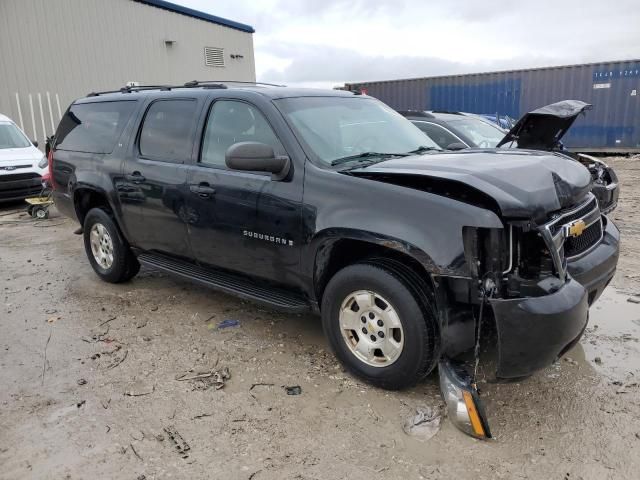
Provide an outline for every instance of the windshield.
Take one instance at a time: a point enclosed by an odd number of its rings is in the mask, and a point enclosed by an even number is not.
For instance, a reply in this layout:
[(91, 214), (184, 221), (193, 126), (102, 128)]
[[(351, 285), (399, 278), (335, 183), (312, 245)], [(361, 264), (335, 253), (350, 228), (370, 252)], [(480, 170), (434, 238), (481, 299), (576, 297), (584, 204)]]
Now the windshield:
[(5, 122), (0, 122), (0, 149), (19, 148), (25, 148), (31, 146), (31, 143), (25, 136), (13, 123)]
[(448, 121), (448, 122), (452, 127), (457, 129), (471, 140), (472, 140), (475, 145), (482, 148), (495, 148), (498, 143), (504, 138), (505, 132), (496, 126), (494, 126), (482, 120), (471, 117), (467, 117)]
[(279, 106), (292, 127), (318, 159), (327, 164), (338, 164), (340, 159), (380, 157), (426, 151), (433, 149), (439, 150), (438, 146), (409, 121), (384, 104), (372, 98), (354, 97), (299, 97), (276, 100)]

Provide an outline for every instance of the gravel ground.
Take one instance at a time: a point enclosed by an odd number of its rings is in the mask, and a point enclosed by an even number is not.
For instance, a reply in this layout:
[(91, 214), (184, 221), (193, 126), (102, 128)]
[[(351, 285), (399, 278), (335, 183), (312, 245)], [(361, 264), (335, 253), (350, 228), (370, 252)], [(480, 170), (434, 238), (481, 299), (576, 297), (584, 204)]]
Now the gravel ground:
[[(637, 479), (640, 468), (640, 305), (627, 300), (640, 292), (640, 159), (609, 159), (622, 179), (621, 205), (612, 215), (624, 234), (620, 267), (612, 286), (592, 309), (590, 325), (583, 340), (561, 361), (521, 383), (481, 384), (495, 440), (479, 442), (462, 434), (445, 418), (439, 432), (427, 442), (403, 433), (403, 424), (420, 406), (438, 407), (441, 403), (435, 374), (411, 390), (390, 393), (370, 387), (345, 373), (327, 348), (318, 319), (311, 315), (283, 315), (147, 269), (127, 285), (109, 285), (98, 280), (86, 260), (80, 236), (73, 235), (74, 223), (59, 216), (37, 223), (18, 213), (15, 205), (0, 210), (0, 478), (108, 478), (131, 479), (179, 478), (270, 479), (445, 479)], [(238, 320), (238, 327), (217, 329), (223, 320)], [(286, 386), (301, 386), (300, 395), (287, 395)]]

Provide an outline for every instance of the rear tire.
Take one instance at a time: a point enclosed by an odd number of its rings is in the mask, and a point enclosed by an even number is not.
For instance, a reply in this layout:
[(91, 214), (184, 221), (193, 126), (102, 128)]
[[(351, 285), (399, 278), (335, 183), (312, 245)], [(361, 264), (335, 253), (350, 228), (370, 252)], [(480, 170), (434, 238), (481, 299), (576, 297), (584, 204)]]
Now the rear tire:
[(331, 278), (324, 292), (321, 307), (323, 327), (332, 348), (339, 360), (355, 375), (378, 387), (393, 390), (409, 387), (425, 377), (434, 367), (437, 361), (439, 340), (435, 311), (427, 294), (419, 290), (411, 280), (413, 273), (399, 262), (373, 261), (351, 265), (342, 269)]
[(93, 208), (86, 214), (83, 231), (85, 250), (92, 267), (98, 276), (103, 280), (110, 283), (120, 283), (131, 279), (139, 272), (140, 265), (121, 234), (110, 213), (100, 208)]

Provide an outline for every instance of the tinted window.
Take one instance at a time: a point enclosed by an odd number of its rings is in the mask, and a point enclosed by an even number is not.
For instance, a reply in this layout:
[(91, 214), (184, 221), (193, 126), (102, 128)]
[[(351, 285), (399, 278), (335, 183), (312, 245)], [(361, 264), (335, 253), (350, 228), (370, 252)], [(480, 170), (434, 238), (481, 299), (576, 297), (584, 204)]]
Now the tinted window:
[(17, 148), (24, 148), (28, 147), (32, 144), (14, 124), (6, 122), (0, 122), (0, 149)]
[(446, 148), (450, 145), (454, 143), (461, 143), (461, 141), (448, 131), (444, 128), (438, 125), (430, 123), (419, 121), (421, 122), (414, 122), (417, 127), (425, 133), (435, 142), (442, 148)]
[(192, 133), (195, 122), (197, 102), (194, 100), (183, 99), (179, 100), (165, 100), (155, 101), (147, 110), (140, 134), (139, 144), (140, 154), (147, 158), (180, 163), (187, 161), (191, 155), (192, 145)]
[(222, 100), (214, 103), (210, 112), (203, 140), (201, 163), (218, 166), (225, 166), (225, 154), (228, 148), (235, 143), (248, 141), (265, 143), (273, 147), (276, 155), (284, 155), (285, 151), (272, 129), (262, 114), (254, 107), (243, 102)]
[(113, 151), (114, 146), (136, 105), (136, 101), (115, 101), (113, 102), (102, 102), (78, 104), (72, 105), (61, 120), (56, 133), (56, 149), (78, 151), (94, 153), (109, 153)]

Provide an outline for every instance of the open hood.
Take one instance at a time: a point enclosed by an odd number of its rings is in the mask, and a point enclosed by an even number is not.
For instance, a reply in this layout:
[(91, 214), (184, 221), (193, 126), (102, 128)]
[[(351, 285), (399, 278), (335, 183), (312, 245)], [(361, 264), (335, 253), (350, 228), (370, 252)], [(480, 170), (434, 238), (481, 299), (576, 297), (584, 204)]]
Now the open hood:
[(583, 199), (591, 189), (591, 177), (589, 171), (577, 162), (570, 162), (558, 153), (505, 150), (463, 150), (459, 152), (435, 153), (387, 160), (368, 166), (353, 169), (343, 172), (348, 174), (422, 190), (479, 205), (482, 199), (491, 198), (504, 217), (521, 218), (545, 221), (550, 213), (574, 205)]
[(565, 100), (536, 109), (527, 113), (519, 119), (515, 125), (497, 145), (497, 147), (516, 141), (518, 148), (540, 150), (552, 150), (557, 147), (560, 140), (572, 125), (579, 114), (591, 108), (592, 105), (576, 100)]

